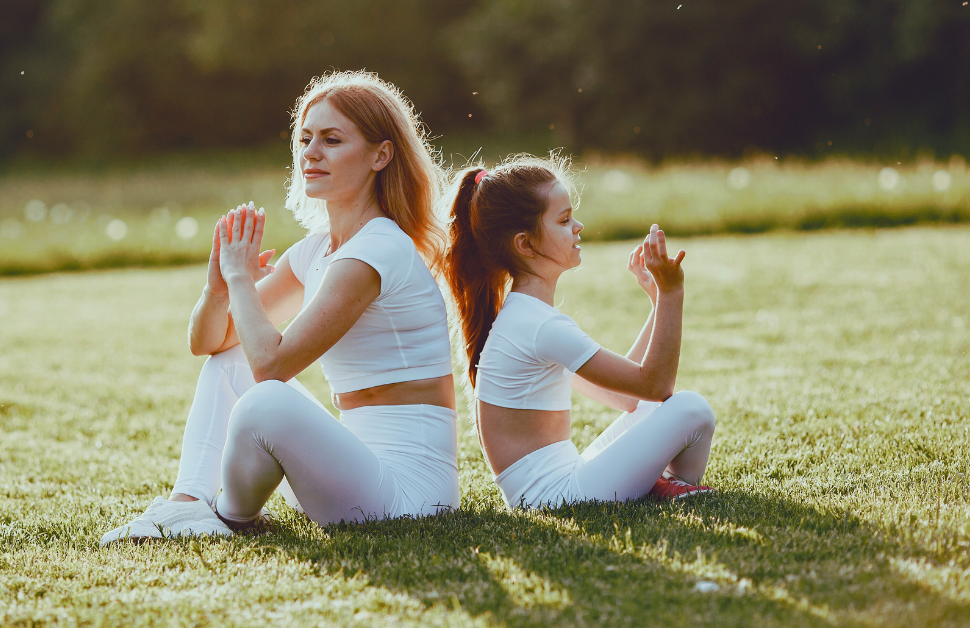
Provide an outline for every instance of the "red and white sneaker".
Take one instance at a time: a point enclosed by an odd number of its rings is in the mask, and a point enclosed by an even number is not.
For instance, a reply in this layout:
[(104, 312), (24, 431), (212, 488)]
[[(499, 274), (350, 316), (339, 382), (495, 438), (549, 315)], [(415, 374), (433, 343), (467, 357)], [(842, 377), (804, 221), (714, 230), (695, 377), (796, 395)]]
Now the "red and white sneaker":
[(683, 499), (695, 495), (715, 492), (713, 488), (706, 486), (694, 486), (675, 478), (668, 479), (661, 477), (654, 485), (647, 495), (657, 501)]

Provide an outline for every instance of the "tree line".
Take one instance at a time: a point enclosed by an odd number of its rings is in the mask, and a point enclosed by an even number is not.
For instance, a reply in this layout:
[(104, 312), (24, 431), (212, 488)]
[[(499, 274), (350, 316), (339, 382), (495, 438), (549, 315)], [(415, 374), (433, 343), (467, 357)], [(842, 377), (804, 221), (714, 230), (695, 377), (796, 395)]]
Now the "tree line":
[(410, 97), (434, 136), (451, 133), (548, 134), (569, 150), (636, 153), (651, 159), (697, 154), (733, 157), (748, 151), (821, 155), (828, 153), (901, 154), (927, 150), (941, 155), (970, 152), (970, 8), (964, 0), (609, 0), (356, 0), (162, 0), (0, 0), (0, 159), (20, 154), (122, 156), (160, 151), (262, 146), (288, 132), (289, 109), (310, 78), (331, 69), (369, 69), (396, 84)]

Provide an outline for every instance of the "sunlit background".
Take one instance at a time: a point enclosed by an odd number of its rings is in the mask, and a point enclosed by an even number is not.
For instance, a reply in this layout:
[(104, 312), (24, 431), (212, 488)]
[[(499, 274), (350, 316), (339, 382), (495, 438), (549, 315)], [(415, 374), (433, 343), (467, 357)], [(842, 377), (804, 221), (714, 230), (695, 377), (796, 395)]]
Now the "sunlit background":
[(214, 219), (228, 208), (250, 199), (271, 211), (268, 244), (282, 248), (302, 235), (282, 207), (288, 160), (289, 110), (311, 77), (333, 69), (368, 69), (399, 86), (414, 103), (447, 167), (459, 167), (476, 157), (488, 164), (518, 150), (541, 154), (555, 148), (575, 157), (589, 239), (634, 238), (656, 220), (674, 235), (970, 221), (970, 178), (964, 157), (970, 150), (970, 9), (963, 0), (796, 0), (780, 3), (763, 0), (661, 2), (570, 0), (377, 0), (354, 2), (327, 0), (177, 0), (150, 3), (125, 0), (3, 0), (0, 37), (0, 274), (112, 266), (184, 263), (205, 258)]

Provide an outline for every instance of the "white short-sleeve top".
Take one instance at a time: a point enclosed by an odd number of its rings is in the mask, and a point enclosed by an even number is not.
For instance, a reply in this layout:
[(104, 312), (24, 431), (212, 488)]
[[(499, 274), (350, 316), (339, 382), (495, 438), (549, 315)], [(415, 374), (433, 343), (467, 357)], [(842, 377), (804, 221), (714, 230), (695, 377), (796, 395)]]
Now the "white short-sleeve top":
[(570, 410), (570, 382), (572, 374), (592, 357), (601, 348), (570, 317), (538, 299), (521, 293), (510, 292), (490, 330), (479, 360), (476, 381), (476, 398), (487, 403), (506, 408), (542, 410)]
[(356, 259), (368, 264), (380, 275), (381, 285), (380, 293), (346, 334), (318, 359), (333, 392), (340, 394), (380, 385), (438, 377), (452, 373), (450, 345), (445, 305), (439, 287), (410, 239), (393, 220), (384, 217), (371, 220), (333, 254), (329, 254), (330, 233), (310, 235), (289, 249), (289, 262), (294, 275), (304, 286), (303, 310), (316, 295), (328, 265), (339, 259)]

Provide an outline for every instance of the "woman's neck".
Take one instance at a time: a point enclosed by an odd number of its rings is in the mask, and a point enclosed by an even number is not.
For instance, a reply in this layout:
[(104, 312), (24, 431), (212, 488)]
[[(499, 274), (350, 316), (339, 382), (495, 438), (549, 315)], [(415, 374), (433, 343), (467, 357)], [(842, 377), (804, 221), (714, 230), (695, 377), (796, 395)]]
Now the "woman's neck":
[(356, 202), (343, 203), (327, 201), (327, 209), (330, 231), (331, 244), (330, 248), (332, 252), (336, 250), (360, 231), (369, 221), (386, 215), (375, 198), (371, 194), (369, 197)]

